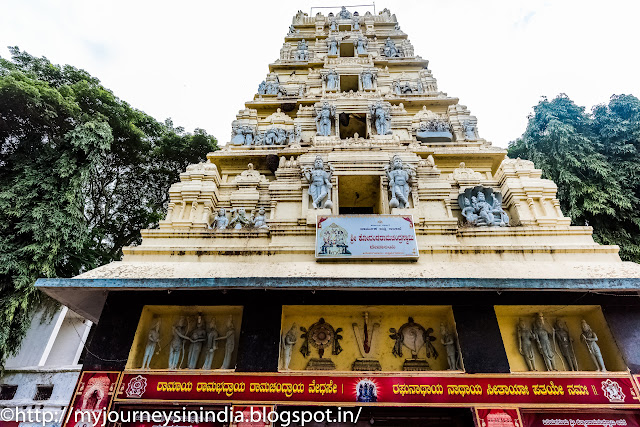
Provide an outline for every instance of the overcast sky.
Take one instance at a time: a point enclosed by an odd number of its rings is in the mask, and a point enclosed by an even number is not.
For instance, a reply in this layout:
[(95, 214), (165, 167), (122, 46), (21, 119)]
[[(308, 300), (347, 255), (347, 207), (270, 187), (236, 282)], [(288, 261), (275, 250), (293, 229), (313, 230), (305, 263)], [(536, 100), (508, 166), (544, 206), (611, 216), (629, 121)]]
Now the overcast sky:
[[(245, 101), (250, 100), (268, 71), (267, 65), (277, 59), (293, 15), (300, 9), (308, 13), (312, 6), (340, 6), (339, 2), (293, 1), (111, 0), (107, 1), (85, 0), (0, 0), (0, 56), (9, 57), (7, 46), (17, 46), (35, 56), (45, 56), (56, 64), (68, 64), (87, 70), (120, 98), (160, 120), (170, 117), (188, 130), (203, 128), (223, 142), (229, 139), (232, 120)], [(542, 96), (553, 97), (564, 92), (580, 105), (588, 107), (606, 102), (612, 94), (630, 93), (640, 97), (640, 61), (639, 36), (640, 0), (556, 0), (552, 1), (534, 0), (413, 0), (376, 2), (376, 13), (386, 6), (396, 15), (402, 30), (408, 34), (417, 54), (428, 60), (441, 90), (460, 99), (477, 117), (481, 136), (503, 147), (524, 132), (529, 114)], [(349, 9), (364, 12), (373, 8), (358, 7)], [(365, 4), (361, 1), (344, 4)]]

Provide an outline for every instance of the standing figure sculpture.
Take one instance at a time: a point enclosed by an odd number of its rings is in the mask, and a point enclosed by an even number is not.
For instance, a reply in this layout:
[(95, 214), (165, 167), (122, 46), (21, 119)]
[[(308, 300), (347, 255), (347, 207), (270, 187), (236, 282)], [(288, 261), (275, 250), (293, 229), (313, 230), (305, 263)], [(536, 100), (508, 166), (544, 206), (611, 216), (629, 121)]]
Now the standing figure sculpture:
[(368, 45), (367, 39), (361, 36), (360, 35), (355, 43), (356, 45), (356, 50), (357, 54), (366, 54), (367, 52), (367, 43)]
[(330, 209), (333, 205), (330, 199), (330, 191), (332, 187), (331, 181), (332, 173), (331, 167), (329, 167), (329, 171), (325, 171), (323, 159), (318, 155), (315, 160), (313, 169), (304, 168), (302, 172), (304, 177), (310, 185), (307, 193), (311, 196), (314, 209), (326, 208)]
[(178, 369), (181, 364), (181, 357), (184, 353), (184, 346), (185, 340), (191, 340), (186, 334), (187, 333), (186, 318), (182, 315), (172, 328), (173, 336), (170, 346), (168, 369)]
[(212, 318), (209, 323), (208, 328), (207, 335), (206, 354), (202, 369), (207, 370), (211, 369), (212, 363), (214, 358), (215, 352), (218, 346), (217, 342), (219, 338), (218, 337), (219, 335), (216, 326), (216, 322), (215, 318)]
[(374, 104), (370, 106), (370, 113), (378, 135), (386, 135), (391, 134), (390, 123), (390, 112), (388, 107), (387, 107), (379, 101)]
[(299, 41), (298, 44), (298, 48), (295, 55), (295, 59), (297, 60), (301, 60), (305, 61), (308, 60), (308, 47), (304, 38), (303, 40)]
[(332, 90), (330, 91), (336, 90), (338, 89), (339, 81), (339, 77), (335, 70), (331, 69), (326, 75), (324, 78), (326, 83), (326, 90)]
[(463, 123), (463, 127), (465, 132), (465, 139), (468, 140), (476, 140), (477, 136), (476, 129), (474, 125), (470, 123), (471, 122), (467, 120)]
[(282, 339), (283, 355), (283, 370), (289, 370), (290, 361), (291, 361), (292, 350), (297, 341), (297, 327), (296, 323), (293, 323), (289, 331), (284, 335)]
[(317, 113), (316, 117), (317, 135), (320, 136), (331, 136), (332, 121), (332, 117), (335, 117), (335, 107), (324, 101), (321, 108)]
[(539, 351), (544, 361), (547, 371), (557, 371), (555, 360), (555, 353), (553, 345), (554, 341), (553, 334), (548, 331), (545, 326), (543, 314), (542, 313), (538, 313), (534, 322), (533, 333), (537, 343)]
[(250, 220), (246, 216), (246, 212), (244, 208), (239, 208), (234, 211), (234, 215), (229, 224), (231, 226), (235, 229), (238, 230), (246, 227), (250, 224)]
[(535, 360), (534, 356), (533, 343), (535, 336), (531, 329), (526, 325), (523, 319), (519, 319), (517, 329), (517, 333), (519, 349), (519, 353), (523, 356), (528, 367), (529, 371), (536, 371)]
[(574, 371), (578, 371), (578, 365), (573, 346), (573, 340), (569, 333), (565, 322), (561, 319), (557, 319), (554, 328), (554, 333), (560, 352), (566, 361), (568, 366), (566, 366), (567, 370)]
[(217, 215), (214, 219), (212, 223), (212, 228), (216, 229), (217, 230), (222, 230), (226, 229), (229, 223), (229, 221), (227, 217), (226, 216), (226, 211), (224, 208), (220, 208)]
[(328, 50), (328, 55), (338, 55), (338, 42), (335, 37), (332, 37), (327, 40)]
[(201, 353), (202, 347), (206, 337), (206, 332), (203, 319), (201, 315), (198, 315), (197, 321), (196, 325), (194, 329), (191, 333), (189, 338), (191, 342), (188, 354), (187, 361), (187, 369), (195, 369)]
[(454, 334), (447, 327), (443, 321), (440, 325), (441, 338), (441, 342), (446, 349), (447, 359), (449, 370), (457, 370), (461, 368), (458, 358), (457, 351), (456, 339)]
[(389, 165), (385, 166), (386, 171), (389, 182), (389, 187), (390, 197), (389, 206), (392, 208), (405, 208), (409, 206), (409, 196), (411, 189), (411, 182), (413, 173), (413, 169), (403, 167), (402, 161), (399, 155), (394, 155), (391, 160)]
[(363, 71), (361, 75), (361, 79), (362, 89), (367, 90), (371, 90), (374, 88), (373, 83), (375, 77), (372, 71), (367, 69)]
[(228, 319), (227, 326), (227, 331), (225, 337), (226, 341), (225, 344), (225, 354), (221, 369), (231, 369), (231, 361), (233, 353), (235, 346), (235, 330), (233, 322), (233, 317), (230, 315)]
[(595, 365), (597, 371), (607, 372), (603, 359), (601, 351), (597, 343), (598, 339), (597, 335), (592, 330), (584, 318), (581, 322), (582, 333), (581, 336), (581, 340), (584, 341)]
[(149, 331), (147, 344), (145, 348), (145, 352), (143, 358), (142, 369), (149, 369), (151, 360), (154, 354), (160, 339), (160, 331), (159, 333), (160, 325), (160, 320), (158, 319)]

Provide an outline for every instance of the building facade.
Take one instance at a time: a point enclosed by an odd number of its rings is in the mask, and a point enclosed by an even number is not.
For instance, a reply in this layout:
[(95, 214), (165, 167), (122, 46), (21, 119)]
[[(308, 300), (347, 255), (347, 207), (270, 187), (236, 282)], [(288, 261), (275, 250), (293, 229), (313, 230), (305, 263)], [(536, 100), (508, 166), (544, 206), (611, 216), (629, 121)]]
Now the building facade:
[[(167, 216), (157, 229), (144, 230), (142, 244), (124, 249), (124, 259), (69, 279), (41, 279), (37, 286), (97, 324), (91, 336), (74, 407), (170, 410), (178, 405), (216, 410), (266, 406), (275, 414), (304, 409), (349, 408), (361, 410), (357, 425), (529, 426), (609, 420), (638, 426), (640, 403), (635, 375), (640, 373), (640, 267), (620, 260), (617, 247), (595, 244), (590, 227), (571, 225), (556, 197), (557, 187), (531, 161), (506, 158), (506, 152), (480, 137), (477, 120), (463, 104), (440, 90), (426, 60), (419, 56), (389, 9), (373, 15), (343, 8), (327, 15), (295, 14), (279, 55), (253, 97), (238, 114), (225, 148), (207, 155), (207, 162), (189, 166), (171, 190)], [(331, 425), (355, 425), (343, 419)]]

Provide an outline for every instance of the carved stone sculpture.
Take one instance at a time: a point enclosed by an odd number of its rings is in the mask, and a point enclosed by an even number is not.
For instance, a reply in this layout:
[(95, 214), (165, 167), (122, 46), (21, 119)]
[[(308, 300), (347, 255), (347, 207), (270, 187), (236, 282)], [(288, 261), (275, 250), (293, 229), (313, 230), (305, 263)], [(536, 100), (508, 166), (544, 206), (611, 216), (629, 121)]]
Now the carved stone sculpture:
[(186, 334), (187, 332), (186, 319), (183, 315), (173, 326), (172, 331), (173, 336), (170, 345), (168, 368), (173, 370), (178, 368), (182, 363), (182, 358), (184, 355), (184, 346), (185, 340), (191, 340)]
[(158, 318), (154, 323), (148, 334), (148, 338), (144, 354), (141, 369), (149, 369), (151, 360), (156, 351), (160, 338), (160, 331), (159, 333), (160, 325), (160, 321)]
[(331, 69), (324, 77), (326, 84), (326, 90), (337, 90), (339, 85), (339, 77), (335, 70)]
[(301, 346), (300, 351), (304, 357), (308, 357), (310, 353), (309, 345), (317, 349), (319, 358), (313, 358), (308, 362), (306, 370), (335, 370), (335, 363), (330, 359), (323, 358), (325, 349), (332, 348), (331, 354), (338, 355), (343, 351), (339, 341), (343, 338), (340, 334), (343, 328), (335, 328), (324, 320), (324, 318), (320, 318), (318, 322), (314, 323), (308, 330), (302, 326), (300, 329), (303, 333), (300, 337), (305, 340)]
[(363, 71), (361, 75), (361, 79), (362, 89), (366, 90), (370, 90), (374, 89), (374, 82), (375, 76), (373, 72), (368, 69)]
[(191, 343), (189, 349), (187, 360), (187, 369), (195, 369), (201, 353), (202, 347), (206, 337), (206, 332), (203, 319), (201, 315), (198, 315), (196, 325), (194, 329), (191, 333), (189, 337)]
[(282, 339), (283, 359), (283, 370), (289, 370), (289, 366), (290, 364), (293, 347), (297, 342), (297, 326), (294, 322), (288, 332), (284, 335)]
[(352, 14), (347, 10), (345, 6), (343, 6), (342, 5), (341, 10), (338, 14), (338, 18), (348, 20), (352, 18)]
[(389, 38), (391, 37), (387, 37), (383, 51), (384, 56), (389, 57), (399, 57), (401, 56), (399, 51), (396, 46), (394, 41)]
[(547, 371), (557, 371), (555, 360), (555, 353), (553, 343), (553, 334), (547, 330), (545, 326), (544, 317), (542, 313), (538, 313), (534, 322), (533, 332), (539, 352), (544, 361)]
[(593, 361), (597, 371), (606, 372), (607, 370), (604, 363), (601, 351), (597, 343), (598, 339), (597, 335), (592, 330), (591, 328), (584, 319), (581, 322), (581, 328), (582, 330), (581, 339), (585, 344), (588, 350)]
[(337, 31), (338, 29), (337, 22), (332, 13), (330, 13), (329, 16), (329, 27), (330, 31)]
[(329, 170), (325, 170), (324, 163), (321, 157), (318, 155), (315, 160), (313, 169), (304, 168), (302, 174), (309, 184), (308, 194), (311, 196), (314, 209), (326, 208), (330, 209), (333, 205), (330, 199), (330, 191), (332, 187), (331, 180), (333, 171), (330, 165)]
[(403, 166), (403, 163), (399, 155), (394, 155), (389, 164), (385, 167), (389, 183), (389, 189), (390, 197), (389, 206), (392, 208), (405, 208), (409, 206), (409, 195), (411, 191), (411, 182), (415, 173), (413, 169)]
[(286, 145), (287, 139), (287, 132), (282, 128), (272, 128), (267, 130), (264, 134), (264, 145)]
[(455, 334), (450, 330), (444, 322), (441, 322), (440, 326), (441, 340), (442, 345), (444, 346), (447, 354), (447, 359), (449, 370), (458, 370), (462, 369), (460, 358), (459, 358), (457, 342)]
[(261, 207), (258, 211), (257, 215), (255, 215), (252, 219), (253, 228), (258, 229), (267, 229), (270, 227), (266, 224), (266, 220), (265, 209)]
[(458, 196), (458, 203), (462, 210), (462, 214), (468, 224), (475, 226), (509, 226), (509, 217), (502, 207), (502, 194), (499, 192), (494, 192), (491, 188), (487, 188), (482, 186), (477, 186), (473, 188), (468, 188)]
[(391, 134), (390, 123), (390, 113), (389, 108), (379, 101), (374, 104), (370, 106), (370, 111), (372, 119), (378, 135), (386, 135)]
[(298, 48), (295, 55), (295, 59), (304, 61), (308, 60), (308, 47), (304, 38), (303, 40), (299, 41), (298, 44)]
[(354, 12), (353, 16), (352, 25), (352, 29), (355, 30), (359, 30), (360, 28), (360, 21), (359, 17), (358, 12)]
[(206, 353), (204, 362), (202, 368), (203, 370), (207, 370), (211, 369), (213, 360), (218, 346), (217, 342), (219, 338), (219, 334), (216, 327), (216, 319), (212, 318), (209, 323), (207, 333)]
[(332, 117), (335, 117), (335, 107), (324, 101), (321, 108), (317, 113), (316, 117), (317, 135), (326, 137), (331, 135), (332, 123)]
[(225, 337), (225, 355), (222, 364), (221, 369), (231, 369), (232, 357), (235, 346), (235, 328), (233, 322), (233, 317), (230, 315), (228, 319), (227, 326), (227, 331)]
[(233, 211), (233, 215), (234, 215), (229, 224), (232, 227), (237, 230), (248, 227), (251, 221), (246, 217), (246, 212), (244, 208), (239, 208)]
[(394, 341), (394, 345), (392, 353), (395, 357), (403, 357), (403, 347), (408, 348), (411, 352), (411, 359), (406, 359), (403, 366), (403, 370), (410, 371), (415, 371), (430, 370), (430, 367), (426, 359), (418, 359), (421, 348), (426, 347), (426, 358), (438, 358), (438, 353), (432, 343), (436, 338), (432, 336), (433, 328), (426, 329), (419, 324), (415, 323), (413, 318), (409, 316), (408, 322), (404, 324), (397, 330), (394, 328), (389, 328), (390, 336)]
[(368, 42), (366, 38), (360, 35), (355, 43), (356, 47), (356, 50), (357, 54), (366, 54), (367, 52), (367, 48)]
[(331, 37), (327, 40), (328, 50), (328, 55), (338, 55), (338, 42), (335, 37)]
[(525, 323), (524, 319), (519, 319), (517, 327), (517, 333), (519, 350), (520, 354), (524, 357), (526, 363), (529, 371), (536, 371), (535, 361), (534, 354), (534, 346), (535, 336), (531, 329)]
[(556, 319), (556, 322), (554, 326), (554, 336), (560, 352), (564, 359), (564, 361), (561, 359), (562, 363), (566, 360), (565, 370), (578, 371), (578, 365), (573, 346), (573, 339), (570, 335), (565, 322), (561, 319)]
[(477, 132), (476, 127), (467, 120), (463, 123), (463, 127), (465, 132), (465, 139), (470, 140), (476, 140), (477, 138)]
[(217, 230), (222, 230), (226, 229), (229, 223), (229, 221), (226, 215), (226, 211), (223, 207), (218, 210), (218, 213), (214, 219), (212, 223), (212, 228), (216, 229)]
[(353, 323), (352, 325), (358, 348), (360, 352), (361, 358), (356, 359), (352, 366), (352, 370), (357, 371), (378, 371), (382, 370), (380, 363), (371, 353), (373, 346), (374, 340), (377, 340), (380, 324), (375, 322), (371, 323), (369, 319), (369, 312), (363, 312), (363, 325), (361, 326), (357, 323)]
[(256, 131), (254, 127), (250, 126), (232, 126), (232, 131), (231, 144), (236, 145), (253, 145)]

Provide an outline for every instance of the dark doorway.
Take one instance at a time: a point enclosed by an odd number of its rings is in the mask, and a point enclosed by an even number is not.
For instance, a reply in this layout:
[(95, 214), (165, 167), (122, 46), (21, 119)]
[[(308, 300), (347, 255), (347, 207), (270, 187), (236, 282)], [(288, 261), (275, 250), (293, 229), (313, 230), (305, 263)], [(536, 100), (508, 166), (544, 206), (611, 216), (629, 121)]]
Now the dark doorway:
[(340, 45), (340, 57), (354, 57), (355, 55), (355, 51), (353, 42), (351, 42), (343, 41)]
[(351, 138), (355, 137), (356, 132), (360, 138), (366, 138), (366, 114), (340, 113), (339, 118), (339, 133), (341, 139)]
[(340, 207), (339, 210), (339, 214), (342, 215), (363, 215), (372, 214), (374, 213), (373, 208), (374, 207)]

